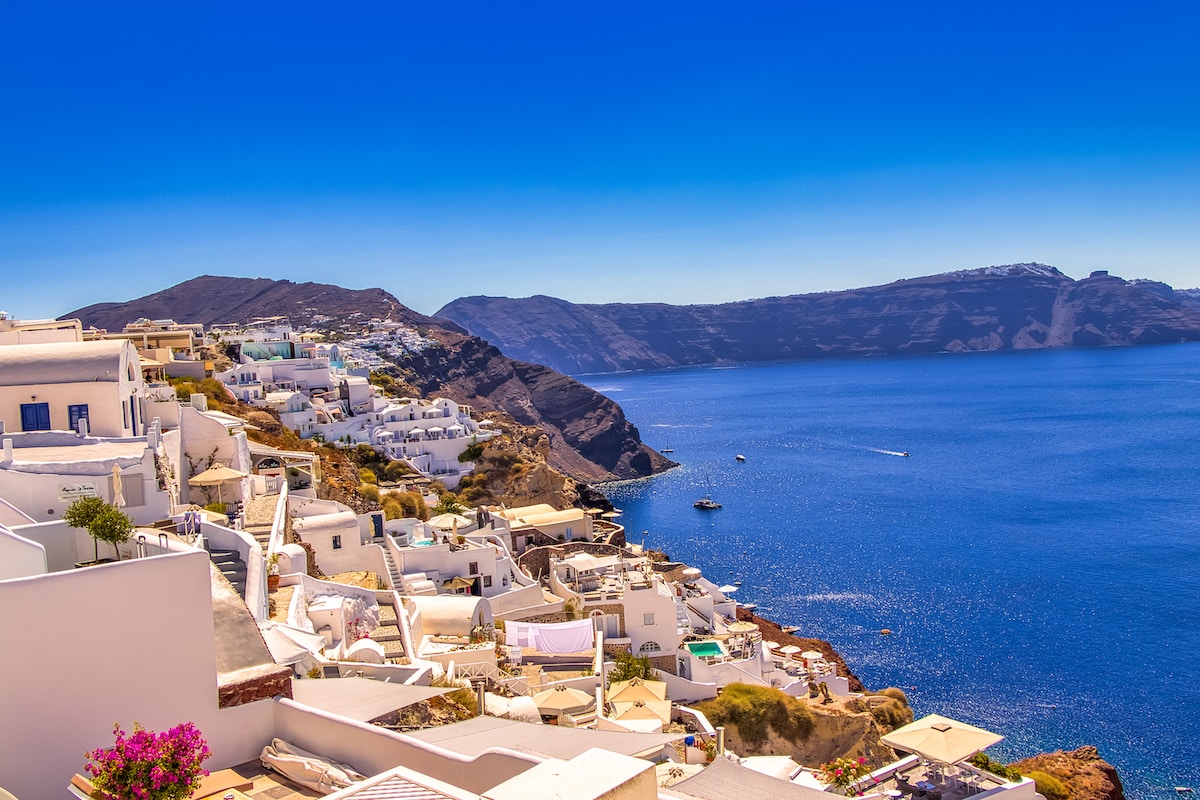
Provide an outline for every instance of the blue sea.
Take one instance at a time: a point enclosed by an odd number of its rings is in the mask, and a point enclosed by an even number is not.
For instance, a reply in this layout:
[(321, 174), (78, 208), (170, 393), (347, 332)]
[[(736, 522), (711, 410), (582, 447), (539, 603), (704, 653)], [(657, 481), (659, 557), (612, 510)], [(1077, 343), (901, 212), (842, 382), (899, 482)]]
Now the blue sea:
[[(1155, 347), (971, 354), (700, 368), (585, 376), (582, 380), (619, 402), (648, 445), (672, 448), (680, 467), (654, 478), (606, 486), (632, 542), (644, 541), (702, 569), (716, 583), (743, 581), (737, 599), (758, 603), (760, 614), (831, 642), (868, 687), (902, 686), (918, 716), (936, 711), (1006, 735), (989, 753), (1007, 761), (1050, 750), (1092, 744), (1119, 769), (1131, 799), (1174, 797), (1173, 787), (1200, 785), (1200, 344)], [(691, 508), (693, 501), (709, 493), (725, 507), (709, 513)]]

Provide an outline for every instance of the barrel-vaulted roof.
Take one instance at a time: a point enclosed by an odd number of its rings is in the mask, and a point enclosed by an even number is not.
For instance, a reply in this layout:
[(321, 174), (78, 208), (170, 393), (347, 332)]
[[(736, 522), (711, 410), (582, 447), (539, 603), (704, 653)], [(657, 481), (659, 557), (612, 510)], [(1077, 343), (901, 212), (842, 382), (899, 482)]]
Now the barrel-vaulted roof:
[(122, 352), (133, 347), (127, 340), (101, 340), (82, 342), (61, 342), (0, 346), (0, 386), (14, 386), (93, 382), (118, 382), (122, 376)]

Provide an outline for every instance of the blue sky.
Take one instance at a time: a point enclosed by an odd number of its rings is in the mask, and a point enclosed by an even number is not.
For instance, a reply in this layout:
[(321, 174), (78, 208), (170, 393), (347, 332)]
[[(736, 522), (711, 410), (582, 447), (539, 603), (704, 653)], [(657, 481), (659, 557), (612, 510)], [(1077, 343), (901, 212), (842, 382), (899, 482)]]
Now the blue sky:
[(1100, 267), (1126, 277), (1153, 277), (1180, 288), (1200, 286), (1200, 5), (1178, 2), (1131, 5), (1019, 3), (558, 3), (301, 3), (9, 4), (0, 17), (0, 307), (22, 318), (55, 316), (91, 302), (128, 300), (204, 273), (387, 288), (417, 311), (430, 313), (457, 296), (549, 294), (580, 302), (638, 301), (709, 302), (856, 287), (961, 268), (1037, 260), (1079, 278)]

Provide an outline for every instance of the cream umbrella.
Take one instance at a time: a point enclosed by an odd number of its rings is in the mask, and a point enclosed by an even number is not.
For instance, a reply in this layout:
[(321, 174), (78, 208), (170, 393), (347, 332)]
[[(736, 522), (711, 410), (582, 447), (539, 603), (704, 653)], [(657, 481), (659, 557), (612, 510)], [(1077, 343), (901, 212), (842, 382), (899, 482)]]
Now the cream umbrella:
[(798, 646), (794, 645), (787, 645), (779, 649), (780, 654), (790, 655), (801, 652), (802, 648)]
[(541, 714), (547, 716), (553, 716), (563, 713), (575, 713), (585, 711), (594, 704), (594, 696), (580, 690), (560, 685), (551, 689), (536, 693), (532, 697)]
[(112, 466), (112, 479), (113, 505), (119, 508), (123, 507), (127, 504), (123, 494), (123, 485), (119, 463)]
[(209, 468), (198, 474), (188, 479), (189, 486), (218, 486), (218, 502), (221, 502), (221, 487), (225, 484), (239, 481), (248, 476), (248, 473), (233, 469), (227, 466), (218, 464)]
[(636, 677), (628, 681), (617, 681), (610, 686), (607, 695), (608, 702), (617, 703), (617, 702), (628, 703), (639, 701), (648, 701), (665, 700), (667, 696), (667, 686), (665, 682), (659, 681), (651, 681)]
[(881, 741), (890, 747), (919, 755), (928, 760), (949, 764), (956, 764), (1002, 740), (1003, 736), (969, 724), (936, 714), (932, 714), (881, 737)]

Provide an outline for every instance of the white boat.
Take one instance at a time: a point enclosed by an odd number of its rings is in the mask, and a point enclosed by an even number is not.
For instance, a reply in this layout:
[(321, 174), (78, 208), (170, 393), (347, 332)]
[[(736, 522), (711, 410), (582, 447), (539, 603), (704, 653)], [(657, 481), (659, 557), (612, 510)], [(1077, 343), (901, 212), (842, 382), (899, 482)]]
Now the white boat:
[(745, 462), (746, 458), (744, 455), (739, 453), (739, 454), (735, 455), (735, 460), (738, 462)]
[(710, 497), (706, 496), (694, 502), (693, 506), (698, 509), (705, 510), (713, 510), (722, 508), (721, 504), (713, 500)]

